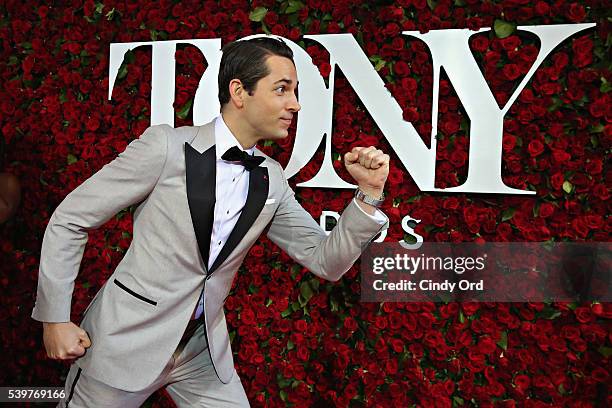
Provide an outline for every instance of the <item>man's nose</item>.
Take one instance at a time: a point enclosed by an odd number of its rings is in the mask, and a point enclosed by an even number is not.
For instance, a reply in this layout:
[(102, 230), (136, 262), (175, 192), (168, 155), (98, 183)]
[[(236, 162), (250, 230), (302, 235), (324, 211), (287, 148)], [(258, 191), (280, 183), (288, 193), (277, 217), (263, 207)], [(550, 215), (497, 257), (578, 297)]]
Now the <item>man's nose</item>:
[(294, 95), (289, 102), (287, 109), (293, 112), (297, 112), (301, 109), (301, 105), (299, 103), (297, 99), (297, 96)]

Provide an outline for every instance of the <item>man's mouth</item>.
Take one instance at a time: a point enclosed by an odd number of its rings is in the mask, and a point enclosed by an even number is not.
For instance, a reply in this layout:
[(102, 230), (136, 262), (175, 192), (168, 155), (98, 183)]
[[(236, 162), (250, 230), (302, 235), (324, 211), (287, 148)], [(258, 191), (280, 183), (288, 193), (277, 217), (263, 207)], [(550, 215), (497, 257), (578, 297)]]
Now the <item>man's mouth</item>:
[(280, 120), (288, 126), (290, 126), (292, 122), (292, 118), (281, 118)]

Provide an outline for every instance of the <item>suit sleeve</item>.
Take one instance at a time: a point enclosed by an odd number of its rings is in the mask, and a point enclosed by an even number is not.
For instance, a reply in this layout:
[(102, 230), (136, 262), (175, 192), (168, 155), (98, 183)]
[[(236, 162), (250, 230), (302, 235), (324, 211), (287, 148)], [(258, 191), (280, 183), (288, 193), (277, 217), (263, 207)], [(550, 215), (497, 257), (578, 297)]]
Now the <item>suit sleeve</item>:
[(354, 264), (367, 244), (380, 232), (388, 227), (388, 218), (381, 212), (386, 221), (382, 224), (359, 208), (358, 204), (353, 199), (344, 210), (335, 228), (327, 235), (320, 226), (312, 217), (296, 200), (294, 194), (283, 174), (284, 193), (276, 213), (270, 225), (267, 235), (271, 240), (286, 252), (296, 261), (321, 278), (332, 281), (337, 281)]
[(167, 137), (163, 125), (148, 127), (140, 138), (132, 141), (118, 157), (106, 165), (69, 194), (54, 211), (46, 228), (42, 243), (36, 301), (32, 314), (33, 319), (46, 322), (70, 322), (71, 303), (75, 280), (77, 276), (88, 236), (88, 230), (98, 228), (119, 211), (146, 198), (155, 186), (164, 168), (167, 152)]

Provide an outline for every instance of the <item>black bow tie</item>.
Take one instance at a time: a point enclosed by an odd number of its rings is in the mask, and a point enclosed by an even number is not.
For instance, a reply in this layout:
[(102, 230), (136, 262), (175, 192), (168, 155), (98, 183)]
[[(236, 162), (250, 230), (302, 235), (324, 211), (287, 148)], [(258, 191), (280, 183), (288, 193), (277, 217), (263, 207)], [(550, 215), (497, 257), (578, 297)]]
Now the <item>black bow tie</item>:
[(259, 166), (265, 159), (264, 157), (251, 155), (235, 146), (233, 146), (224, 153), (221, 157), (223, 160), (235, 162), (239, 162), (249, 171)]

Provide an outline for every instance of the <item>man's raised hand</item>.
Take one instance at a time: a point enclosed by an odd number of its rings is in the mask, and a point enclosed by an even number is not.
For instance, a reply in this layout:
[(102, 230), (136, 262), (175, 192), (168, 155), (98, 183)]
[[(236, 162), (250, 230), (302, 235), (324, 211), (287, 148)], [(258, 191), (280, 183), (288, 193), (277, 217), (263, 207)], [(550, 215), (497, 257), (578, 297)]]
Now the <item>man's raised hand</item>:
[(357, 183), (361, 191), (376, 198), (382, 194), (387, 177), (389, 173), (389, 155), (385, 154), (380, 150), (370, 145), (370, 147), (355, 147), (344, 155), (344, 163), (347, 170)]

